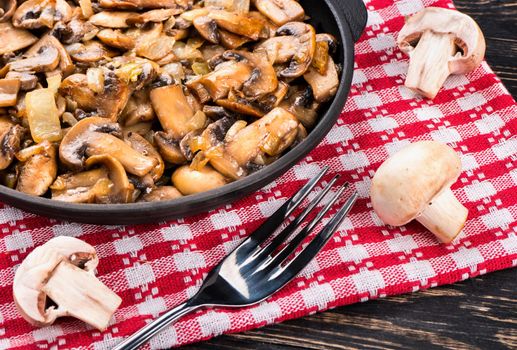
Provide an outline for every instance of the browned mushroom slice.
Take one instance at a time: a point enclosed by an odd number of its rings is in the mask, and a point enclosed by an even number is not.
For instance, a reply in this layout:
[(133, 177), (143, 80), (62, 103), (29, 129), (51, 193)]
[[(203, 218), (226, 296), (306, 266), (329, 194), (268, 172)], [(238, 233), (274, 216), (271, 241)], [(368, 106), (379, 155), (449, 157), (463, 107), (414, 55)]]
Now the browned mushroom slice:
[(0, 23), (0, 55), (2, 55), (15, 52), (19, 50), (29, 46), (36, 42), (38, 39), (28, 31), (23, 29), (14, 28), (10, 22), (6, 22), (4, 23)]
[(76, 103), (78, 108), (86, 112), (94, 112), (101, 117), (116, 121), (119, 115), (125, 107), (130, 95), (130, 89), (128, 85), (111, 72), (107, 71), (104, 76), (104, 91), (101, 93), (95, 93), (88, 85), (88, 77), (84, 74), (75, 74), (68, 77), (63, 81), (59, 89), (59, 93), (64, 97), (68, 97)]
[(278, 63), (282, 63), (289, 62), (289, 66), (280, 71), (279, 75), (286, 78), (296, 78), (304, 74), (311, 65), (314, 55), (316, 47), (316, 33), (314, 29), (311, 25), (301, 22), (290, 22), (276, 30), (278, 36), (267, 40), (255, 49), (256, 52), (266, 52), (271, 62)]
[(36, 86), (38, 82), (38, 78), (35, 75), (28, 72), (17, 72), (11, 71), (6, 74), (6, 79), (12, 79), (20, 81), (20, 90), (24, 91), (33, 90)]
[(91, 23), (80, 18), (73, 18), (71, 21), (65, 24), (65, 23), (60, 22), (55, 25), (52, 31), (52, 35), (56, 37), (61, 42), (65, 44), (73, 44), (82, 41), (86, 42), (94, 38), (99, 31), (97, 27)]
[(99, 2), (100, 6), (104, 8), (125, 9), (156, 9), (165, 8), (173, 10), (175, 15), (181, 14), (193, 5), (193, 0), (100, 0)]
[(170, 9), (157, 9), (155, 10), (151, 10), (143, 13), (130, 16), (125, 22), (129, 25), (137, 25), (141, 26), (149, 22), (163, 22), (167, 20), (175, 15), (177, 11)]
[(100, 164), (107, 168), (109, 178), (113, 184), (108, 195), (103, 198), (98, 198), (99, 202), (104, 203), (127, 203), (132, 202), (134, 187), (129, 181), (125, 170), (121, 163), (117, 159), (112, 156), (107, 154), (97, 155), (89, 157), (85, 162), (86, 167), (90, 168), (92, 166)]
[(179, 198), (183, 196), (175, 187), (171, 186), (160, 186), (153, 189), (149, 193), (142, 195), (138, 202), (149, 202), (162, 201), (171, 200)]
[(156, 144), (158, 150), (163, 159), (169, 163), (178, 165), (179, 164), (184, 164), (187, 160), (185, 156), (182, 152), (177, 139), (170, 135), (164, 132), (156, 132), (154, 136), (154, 140)]
[(89, 18), (89, 22), (97, 26), (108, 28), (128, 28), (129, 24), (126, 22), (129, 18), (140, 15), (138, 13), (134, 12), (110, 11), (103, 11), (96, 14)]
[(193, 24), (196, 29), (201, 36), (211, 43), (218, 44), (220, 40), (220, 37), (217, 24), (215, 20), (207, 16), (201, 16), (194, 19)]
[(18, 7), (13, 15), (12, 21), (14, 26), (29, 29), (35, 29), (44, 27), (53, 28), (54, 23), (59, 21), (66, 22), (70, 21), (72, 14), (72, 7), (64, 0), (29, 0), (24, 2)]
[(220, 40), (220, 42), (225, 48), (230, 49), (234, 49), (238, 48), (251, 41), (249, 38), (231, 33), (225, 30), (219, 29), (218, 33)]
[(305, 80), (309, 83), (311, 87), (316, 101), (321, 103), (327, 101), (335, 95), (337, 91), (339, 84), (339, 78), (335, 63), (331, 57), (329, 57), (327, 67), (325, 74), (321, 74), (317, 68), (311, 67), (304, 76)]
[(164, 162), (158, 151), (154, 148), (152, 144), (139, 134), (130, 132), (126, 135), (125, 139), (129, 142), (132, 148), (144, 155), (155, 159), (157, 165), (150, 173), (154, 182), (161, 178), (164, 172), (165, 167)]
[(240, 90), (243, 85), (252, 75), (252, 68), (248, 62), (238, 61), (230, 61), (219, 64), (214, 71), (200, 78), (198, 82), (203, 85), (214, 101), (215, 100), (225, 98), (231, 90)]
[(175, 39), (166, 35), (161, 35), (157, 37), (150, 39), (147, 41), (139, 41), (136, 46), (136, 54), (139, 56), (144, 57), (151, 60), (157, 61), (161, 59), (170, 54), (174, 57), (173, 52), (173, 48), (175, 43)]
[(171, 134), (175, 138), (179, 140), (190, 132), (205, 127), (206, 116), (195, 113), (188, 101), (184, 93), (181, 85), (171, 85), (153, 89), (150, 94), (152, 104), (160, 122), (164, 130)]
[(66, 50), (71, 57), (76, 61), (89, 63), (93, 62), (97, 62), (107, 57), (113, 57), (117, 54), (100, 43), (92, 40), (84, 44), (82, 43), (77, 43), (66, 46)]
[(114, 157), (123, 165), (127, 172), (139, 176), (144, 176), (153, 170), (156, 166), (156, 160), (150, 157), (144, 156), (122, 140), (115, 136), (121, 134), (121, 129), (119, 125), (103, 118), (95, 117), (90, 117), (80, 121), (69, 130), (63, 139), (60, 145), (59, 152), (60, 159), (62, 163), (71, 169), (75, 170), (79, 170), (83, 168), (85, 158), (97, 155), (108, 154)]
[(34, 56), (39, 52), (41, 48), (49, 46), (53, 47), (58, 50), (60, 60), (59, 63), (59, 68), (64, 75), (67, 76), (73, 72), (75, 68), (70, 56), (66, 50), (57, 38), (49, 34), (46, 34), (34, 45), (26, 52), (26, 56)]
[(12, 162), (15, 153), (19, 151), (21, 139), (25, 133), (25, 128), (12, 122), (8, 117), (2, 116), (0, 119), (0, 170), (6, 169)]
[(135, 125), (144, 122), (149, 122), (155, 119), (155, 115), (154, 110), (151, 103), (149, 96), (149, 92), (146, 90), (140, 90), (133, 93), (126, 106), (121, 116), (124, 122), (124, 127)]
[(172, 181), (175, 187), (184, 195), (190, 195), (205, 192), (225, 185), (227, 182), (223, 175), (209, 166), (206, 166), (199, 170), (195, 170), (186, 165), (184, 165), (175, 171), (172, 176)]
[(15, 106), (17, 102), (17, 98), (18, 92), (20, 88), (20, 80), (16, 79), (0, 79), (0, 107), (8, 107)]
[(131, 50), (135, 45), (135, 40), (131, 37), (123, 33), (119, 30), (107, 29), (103, 29), (97, 33), (97, 38), (103, 43), (109, 46), (119, 49), (127, 50)]
[(262, 12), (256, 11), (251, 11), (246, 14), (247, 17), (256, 19), (257, 20), (263, 23), (264, 27), (263, 34), (262, 32), (261, 38), (266, 39), (272, 37), (274, 37), (278, 28), (278, 25), (276, 25), (269, 20), (270, 19), (261, 13)]
[(106, 198), (114, 185), (108, 178), (108, 170), (104, 167), (94, 169), (78, 173), (68, 173), (58, 176), (54, 182), (50, 187), (52, 195), (52, 199), (62, 201), (74, 203), (92, 203), (100, 201), (101, 198)]
[(32, 72), (46, 72), (54, 70), (58, 66), (59, 62), (59, 52), (55, 47), (51, 46), (44, 46), (39, 49), (35, 55), (27, 58), (15, 61), (9, 63), (10, 70), (14, 71), (23, 72), (31, 71)]
[(1, 0), (0, 3), (0, 22), (5, 22), (9, 20), (13, 15), (17, 7), (17, 1), (15, 0)]
[(291, 0), (255, 0), (254, 3), (257, 8), (262, 14), (266, 16), (277, 25), (280, 26), (285, 24), (289, 22), (297, 21), (301, 21), (304, 19), (305, 15), (304, 9), (302, 7), (297, 1)]
[(214, 20), (220, 28), (224, 29), (232, 33), (240, 35), (245, 36), (253, 40), (258, 40), (261, 36), (264, 30), (264, 24), (262, 21), (242, 15), (237, 13), (225, 11), (210, 11), (208, 16)]
[(337, 45), (337, 41), (335, 37), (330, 34), (325, 33), (323, 34), (316, 34), (316, 48), (312, 64), (313, 67), (318, 69), (319, 73), (323, 75), (325, 74), (328, 66), (328, 61), (331, 53), (335, 52)]
[(254, 116), (252, 117), (260, 118), (267, 113), (263, 110), (254, 102), (244, 98), (237, 98), (233, 100), (231, 99), (222, 99), (215, 101), (218, 105), (227, 109), (228, 110), (245, 115)]
[(17, 153), (16, 157), (23, 163), (21, 167), (16, 189), (20, 191), (31, 195), (38, 196), (45, 194), (57, 175), (57, 153), (56, 146), (48, 141), (44, 141), (36, 145), (24, 149)]
[(315, 125), (318, 116), (317, 112), (319, 108), (320, 104), (314, 100), (314, 96), (310, 87), (303, 89), (296, 87), (292, 87), (290, 90), (288, 99), (279, 105), (284, 108), (297, 117), (298, 120), (307, 128), (311, 128)]

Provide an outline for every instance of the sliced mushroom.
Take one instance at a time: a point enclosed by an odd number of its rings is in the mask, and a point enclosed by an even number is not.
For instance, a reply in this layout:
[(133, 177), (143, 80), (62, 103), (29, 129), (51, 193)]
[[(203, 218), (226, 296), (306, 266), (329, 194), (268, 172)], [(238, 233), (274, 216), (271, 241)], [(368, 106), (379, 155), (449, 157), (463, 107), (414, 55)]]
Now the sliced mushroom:
[(57, 175), (57, 147), (52, 143), (46, 140), (38, 144), (24, 149), (18, 152), (15, 156), (24, 164), (22, 164), (16, 188), (19, 191), (36, 196), (40, 196), (46, 193), (49, 187), (53, 182)]
[(293, 87), (289, 93), (289, 96), (287, 100), (282, 102), (280, 106), (284, 108), (297, 117), (298, 120), (302, 123), (304, 127), (308, 128), (312, 128), (315, 124), (317, 120), (317, 112), (319, 108), (320, 104), (315, 101), (313, 96), (312, 89), (308, 87), (304, 89), (303, 88)]
[(154, 140), (158, 149), (159, 153), (164, 160), (169, 163), (177, 165), (184, 164), (187, 160), (180, 147), (178, 140), (174, 137), (164, 132), (156, 132), (154, 136)]
[(201, 16), (194, 19), (193, 24), (196, 29), (201, 36), (211, 43), (218, 44), (220, 40), (220, 36), (217, 25), (216, 21), (208, 16)]
[(119, 30), (107, 29), (103, 29), (97, 33), (97, 38), (103, 43), (109, 46), (119, 49), (130, 50), (135, 47), (135, 40), (131, 37), (123, 33)]
[(75, 68), (75, 66), (70, 56), (64, 47), (57, 38), (49, 34), (46, 34), (34, 45), (26, 52), (26, 56), (35, 56), (42, 48), (47, 47), (54, 47), (58, 51), (59, 55), (59, 68), (64, 75), (67, 76), (73, 72)]
[(106, 198), (109, 194), (114, 184), (108, 179), (108, 170), (104, 167), (94, 169), (78, 173), (68, 173), (57, 177), (53, 184), (50, 187), (53, 199), (61, 201), (76, 203), (89, 203), (100, 202), (100, 198)]
[(156, 166), (150, 173), (154, 181), (156, 181), (161, 178), (164, 172), (165, 167), (164, 162), (158, 151), (154, 148), (152, 144), (139, 134), (130, 132), (126, 135), (125, 139), (128, 141), (132, 148), (141, 153), (142, 155), (156, 159)]
[(5, 78), (7, 79), (18, 80), (20, 83), (20, 90), (24, 91), (33, 90), (36, 86), (38, 82), (38, 78), (35, 75), (28, 72), (17, 72), (11, 71), (9, 72), (8, 72)]
[[(136, 48), (136, 53), (137, 55), (151, 60), (158, 61), (171, 54), (173, 59), (175, 57), (173, 53), (173, 48), (176, 41), (171, 37), (165, 35), (161, 35), (155, 38), (151, 38), (146, 41), (138, 41)], [(159, 64), (165, 64), (171, 62), (156, 62)]]
[(90, 157), (96, 155), (108, 154), (114, 157), (123, 165), (127, 172), (139, 176), (143, 176), (147, 174), (155, 168), (157, 163), (155, 159), (143, 155), (134, 149), (116, 136), (121, 134), (121, 129), (119, 125), (103, 118), (95, 117), (90, 117), (80, 121), (69, 130), (63, 139), (60, 146), (59, 153), (62, 163), (71, 169), (76, 170), (84, 169), (84, 161), (86, 157)]
[[(200, 78), (197, 82), (202, 85), (208, 92), (214, 101), (215, 100), (225, 98), (231, 90), (239, 90), (245, 82), (249, 80), (252, 74), (252, 68), (248, 62), (238, 61), (230, 61), (219, 64), (214, 71)], [(186, 85), (190, 87), (189, 84)]]
[(101, 7), (111, 9), (156, 9), (165, 8), (173, 10), (175, 15), (180, 14), (193, 6), (193, 0), (100, 0), (99, 3)]
[(16, 28), (9, 22), (0, 23), (0, 55), (12, 53), (27, 47), (35, 43), (38, 39), (32, 34), (28, 31), (23, 29)]
[(329, 58), (331, 53), (335, 52), (337, 45), (337, 41), (335, 37), (329, 34), (316, 34), (316, 48), (314, 56), (312, 63), (312, 67), (316, 68), (321, 75), (325, 75), (327, 71)]
[(292, 22), (284, 25), (277, 30), (277, 37), (271, 38), (258, 46), (255, 50), (257, 52), (265, 52), (268, 56), (270, 61), (276, 63), (284, 63), (289, 62), (288, 66), (280, 71), (279, 75), (285, 78), (296, 78), (302, 75), (307, 71), (311, 64), (313, 59), (316, 47), (316, 33), (314, 29), (311, 25), (301, 22)]
[(93, 62), (97, 62), (108, 57), (114, 57), (116, 53), (107, 48), (99, 42), (91, 40), (86, 43), (77, 43), (66, 46), (66, 50), (68, 53), (75, 61), (89, 63)]
[(230, 49), (235, 49), (239, 48), (252, 40), (249, 38), (231, 33), (225, 30), (220, 29), (218, 32), (219, 40), (222, 46), (223, 45), (225, 48)]
[(172, 181), (175, 187), (184, 195), (190, 195), (204, 192), (218, 188), (223, 186), (227, 183), (224, 176), (209, 166), (206, 166), (199, 170), (194, 170), (186, 165), (177, 169), (172, 176)]
[(157, 10), (152, 10), (139, 14), (131, 16), (125, 21), (129, 25), (135, 25), (140, 26), (150, 22), (163, 22), (173, 17), (176, 13), (176, 11), (172, 9), (155, 9)]
[(209, 13), (208, 16), (214, 20), (220, 28), (224, 29), (232, 33), (244, 36), (257, 41), (262, 35), (265, 28), (262, 21), (240, 14), (232, 12), (216, 10)]
[(130, 95), (130, 89), (127, 84), (116, 76), (113, 72), (105, 71), (104, 80), (104, 91), (101, 93), (97, 93), (89, 88), (86, 74), (75, 74), (70, 76), (63, 81), (59, 89), (59, 93), (64, 97), (68, 97), (77, 103), (77, 107), (86, 112), (93, 112), (97, 114), (101, 117), (116, 121), (119, 115), (125, 107)]
[(261, 13), (266, 16), (277, 25), (281, 26), (289, 22), (300, 21), (304, 20), (305, 14), (304, 10), (302, 7), (297, 1), (293, 0), (254, 0), (254, 4)]
[(113, 184), (110, 189), (110, 191), (106, 197), (97, 199), (103, 203), (127, 203), (131, 202), (133, 197), (134, 187), (129, 181), (125, 170), (121, 163), (114, 157), (108, 154), (104, 154), (102, 155), (97, 155), (89, 157), (85, 162), (87, 168), (100, 164), (107, 168), (109, 178)]
[(21, 140), (25, 132), (25, 128), (19, 125), (14, 123), (6, 116), (2, 116), (0, 119), (0, 170), (6, 169), (12, 162), (14, 158), (15, 153), (19, 151), (20, 147)]
[(9, 20), (13, 15), (17, 7), (17, 1), (15, 0), (1, 0), (0, 3), (0, 22), (5, 22)]
[(103, 11), (98, 13), (97, 13), (89, 18), (89, 22), (97, 26), (108, 28), (127, 28), (130, 26), (127, 22), (128, 19), (139, 15), (138, 13), (134, 12)]
[(56, 37), (61, 42), (65, 44), (72, 44), (77, 43), (81, 41), (86, 42), (94, 38), (99, 31), (97, 27), (91, 23), (80, 18), (73, 18), (70, 22), (66, 23), (60, 22), (55, 25), (52, 31), (52, 35)]
[(138, 202), (151, 202), (160, 201), (173, 200), (179, 198), (183, 196), (175, 187), (171, 186), (160, 186), (153, 189), (148, 193), (141, 196)]
[(12, 21), (14, 26), (29, 29), (35, 29), (44, 27), (53, 28), (54, 23), (59, 21), (66, 22), (70, 21), (72, 14), (72, 9), (68, 3), (64, 0), (29, 0), (22, 3), (16, 10), (13, 16)]
[(314, 97), (317, 102), (322, 103), (327, 101), (335, 95), (339, 86), (339, 78), (336, 66), (332, 58), (329, 55), (328, 59), (327, 68), (325, 74), (321, 74), (319, 70), (314, 67), (310, 67), (304, 75), (304, 79), (308, 82), (312, 89)]
[(20, 88), (20, 80), (16, 79), (0, 79), (0, 107), (7, 107), (16, 106), (18, 92)]
[(205, 126), (206, 119), (194, 112), (183, 91), (182, 85), (172, 85), (153, 89), (150, 94), (151, 102), (164, 130), (171, 134), (175, 139), (180, 139), (190, 132), (201, 128)]
[(135, 92), (131, 97), (128, 102), (121, 116), (124, 122), (124, 127), (135, 125), (144, 122), (148, 122), (153, 121), (155, 117), (155, 113), (152, 105), (150, 99), (148, 90), (141, 90)]
[(11, 71), (25, 72), (29, 71), (34, 72), (48, 72), (54, 70), (58, 66), (59, 62), (59, 52), (55, 47), (51, 46), (44, 46), (39, 49), (36, 54), (30, 57), (23, 59), (15, 61), (9, 63), (9, 67)]

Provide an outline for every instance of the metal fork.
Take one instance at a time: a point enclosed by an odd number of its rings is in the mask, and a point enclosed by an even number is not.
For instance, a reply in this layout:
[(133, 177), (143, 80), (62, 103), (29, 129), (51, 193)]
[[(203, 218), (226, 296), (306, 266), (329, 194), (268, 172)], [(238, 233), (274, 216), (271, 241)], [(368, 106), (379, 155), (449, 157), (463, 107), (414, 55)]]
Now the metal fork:
[(335, 176), (309, 204), (305, 210), (295, 218), (268, 243), (268, 239), (299, 206), (321, 180), (328, 170), (326, 166), (322, 171), (299, 190), (297, 194), (285, 203), (251, 235), (246, 239), (216, 267), (208, 275), (197, 294), (186, 302), (168, 311), (114, 347), (115, 350), (137, 349), (166, 327), (186, 314), (202, 307), (241, 307), (255, 304), (267, 298), (279, 290), (295, 277), (310, 262), (329, 240), (352, 208), (358, 197), (357, 191), (353, 193), (339, 210), (312, 240), (297, 254), (292, 259), (288, 259), (317, 225), (337, 201), (347, 187), (347, 183), (340, 187), (324, 207), (318, 212), (313, 220), (295, 234), (293, 238), (287, 242), (289, 236), (300, 228), (305, 218), (314, 210), (335, 184), (339, 176)]

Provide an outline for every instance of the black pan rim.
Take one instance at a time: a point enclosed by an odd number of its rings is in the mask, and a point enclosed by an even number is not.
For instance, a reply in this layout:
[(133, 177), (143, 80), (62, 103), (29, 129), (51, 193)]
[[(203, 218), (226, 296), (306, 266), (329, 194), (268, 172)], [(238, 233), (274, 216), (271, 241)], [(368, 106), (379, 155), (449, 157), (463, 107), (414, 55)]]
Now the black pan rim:
[(343, 69), (338, 90), (330, 105), (318, 124), (309, 134), (307, 138), (275, 162), (268, 166), (240, 180), (236, 181), (214, 190), (169, 201), (122, 204), (80, 204), (61, 202), (47, 198), (31, 196), (21, 192), (0, 185), (0, 199), (6, 204), (39, 215), (71, 221), (94, 224), (140, 224), (161, 221), (193, 215), (221, 207), (257, 190), (270, 183), (282, 175), (295, 165), (319, 144), (335, 124), (339, 117), (346, 102), (351, 85), (354, 67), (354, 41), (345, 17), (339, 8), (330, 0), (324, 1), (332, 13), (340, 33), (340, 46), (343, 56)]

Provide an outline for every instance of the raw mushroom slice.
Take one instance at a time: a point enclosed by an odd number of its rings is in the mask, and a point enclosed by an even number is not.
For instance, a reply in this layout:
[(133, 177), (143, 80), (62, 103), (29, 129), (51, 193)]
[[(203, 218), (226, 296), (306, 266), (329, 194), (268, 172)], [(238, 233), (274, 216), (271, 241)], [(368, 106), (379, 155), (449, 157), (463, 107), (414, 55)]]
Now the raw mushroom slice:
[(261, 13), (269, 18), (273, 22), (277, 25), (281, 26), (289, 22), (301, 21), (304, 19), (305, 15), (304, 9), (302, 7), (297, 1), (293, 0), (254, 0), (254, 4)]
[(0, 170), (3, 170), (10, 166), (14, 158), (15, 153), (19, 151), (21, 141), (26, 131), (23, 127), (15, 123), (5, 116), (1, 116), (0, 119)]
[(87, 157), (98, 155), (108, 154), (116, 158), (123, 166), (127, 172), (139, 176), (143, 176), (149, 173), (156, 167), (157, 162), (155, 159), (143, 155), (116, 136), (121, 136), (122, 131), (119, 125), (103, 118), (95, 117), (89, 117), (80, 121), (71, 128), (64, 137), (60, 145), (59, 152), (60, 160), (64, 165), (73, 170), (80, 170), (84, 169), (84, 162)]
[(0, 23), (0, 55), (12, 53), (32, 45), (38, 40), (37, 37), (32, 34), (28, 31), (23, 29), (15, 28), (9, 21), (4, 23)]
[(0, 22), (7, 22), (13, 15), (17, 7), (17, 1), (15, 0), (1, 0), (0, 3)]
[[(21, 264), (16, 271), (13, 284), (13, 295), (16, 307), (25, 320), (33, 325), (41, 327), (51, 325), (58, 317), (71, 316), (79, 319), (102, 331), (107, 328), (112, 315), (121, 303), (122, 299), (113, 292), (95, 277), (94, 271), (98, 264), (98, 259), (95, 249), (90, 245), (76, 238), (61, 236), (52, 239), (32, 251)], [(47, 299), (52, 300), (58, 307), (47, 307)]]
[(449, 75), (454, 74), (464, 74), (470, 72), (480, 65), (484, 57), (486, 46), (483, 34), (476, 22), (469, 16), (454, 10), (432, 7), (428, 7), (414, 15), (407, 18), (404, 26), (399, 33), (397, 41), (400, 49), (410, 57), (410, 63), (405, 85), (409, 88), (431, 99), (435, 97)]
[(15, 154), (17, 158), (22, 164), (16, 188), (19, 191), (35, 196), (40, 196), (46, 193), (49, 187), (54, 181), (57, 175), (57, 146), (46, 140), (38, 144), (24, 149)]
[(184, 195), (190, 195), (209, 191), (224, 186), (227, 182), (224, 176), (209, 166), (206, 166), (199, 170), (191, 169), (187, 164), (177, 169), (172, 176), (172, 184)]
[(420, 141), (407, 146), (386, 160), (378, 169), (372, 181), (371, 190), (371, 199), (374, 210), (384, 223), (395, 226), (402, 226), (415, 219), (437, 236), (443, 243), (450, 243), (459, 235), (465, 224), (469, 212), (456, 198), (450, 188), (452, 184), (456, 182), (461, 173), (461, 163), (459, 155), (451, 148), (446, 145), (432, 141)]

